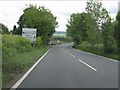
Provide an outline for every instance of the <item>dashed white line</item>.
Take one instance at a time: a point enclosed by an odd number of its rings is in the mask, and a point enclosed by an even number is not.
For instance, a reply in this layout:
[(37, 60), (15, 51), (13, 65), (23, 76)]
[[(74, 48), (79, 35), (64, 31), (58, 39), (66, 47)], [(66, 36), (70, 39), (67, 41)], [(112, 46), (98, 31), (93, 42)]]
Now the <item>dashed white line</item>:
[(94, 68), (88, 64), (83, 61), (79, 59), (80, 62), (84, 64), (90, 68), (95, 71), (96, 71), (98, 70)]
[(69, 53), (72, 57), (76, 57), (75, 56)]
[(46, 55), (50, 50), (50, 49), (37, 61), (25, 74), (12, 86), (10, 90), (12, 90), (18, 87), (23, 81), (30, 73), (35, 67)]
[[(84, 64), (90, 68), (95, 71), (97, 71), (97, 69), (96, 69), (83, 61), (79, 59), (80, 62)], [(76, 57), (67, 51), (64, 51), (66, 52), (72, 56), (72, 57)]]
[(68, 54), (68, 51), (64, 51), (67, 52)]
[(73, 57), (76, 57), (70, 53), (68, 51), (64, 51), (66, 52)]

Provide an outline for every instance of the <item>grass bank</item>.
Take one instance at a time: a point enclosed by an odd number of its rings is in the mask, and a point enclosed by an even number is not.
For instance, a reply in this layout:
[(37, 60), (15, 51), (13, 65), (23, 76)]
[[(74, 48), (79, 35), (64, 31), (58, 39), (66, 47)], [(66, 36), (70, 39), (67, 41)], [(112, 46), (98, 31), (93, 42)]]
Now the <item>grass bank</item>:
[(9, 86), (9, 84), (13, 81), (15, 81), (13, 80), (17, 78), (16, 77), (20, 74), (21, 74), (25, 71), (29, 69), (41, 56), (51, 47), (48, 46), (42, 46), (38, 48), (33, 48), (31, 52), (29, 52), (19, 53), (15, 55), (12, 57), (10, 57), (8, 61), (10, 61), (10, 64), (9, 62), (5, 63), (4, 62), (4, 67), (10, 68), (11, 69), (7, 71), (3, 70), (2, 80), (3, 82), (2, 83), (3, 87), (5, 87)]
[(120, 59), (118, 59), (118, 54), (114, 53), (103, 53), (105, 52), (101, 49), (93, 48), (88, 48), (79, 47), (75, 48), (77, 49), (88, 52), (99, 55), (109, 58), (114, 59), (120, 61)]

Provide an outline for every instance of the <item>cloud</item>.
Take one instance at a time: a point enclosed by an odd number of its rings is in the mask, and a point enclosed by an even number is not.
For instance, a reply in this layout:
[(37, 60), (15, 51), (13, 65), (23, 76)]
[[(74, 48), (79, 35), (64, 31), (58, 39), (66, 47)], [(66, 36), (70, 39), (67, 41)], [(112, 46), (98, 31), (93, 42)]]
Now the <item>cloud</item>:
[[(46, 6), (46, 8), (48, 8), (53, 14), (53, 15), (58, 17), (57, 19), (59, 23), (59, 28), (55, 29), (58, 30), (62, 31), (61, 30), (65, 31), (66, 30), (66, 26), (67, 22), (70, 17), (71, 14), (74, 13), (78, 13), (76, 12), (80, 13), (84, 11), (85, 11), (86, 3), (87, 0), (69, 1), (65, 0), (67, 1), (58, 1), (60, 0), (56, 1), (55, 0), (53, 1), (26, 1), (22, 0), (24, 1), (0, 1), (0, 17), (3, 17), (0, 20), (0, 22), (8, 26), (9, 29), (12, 29), (14, 25), (17, 25), (17, 22), (19, 18), (23, 13), (23, 11), (25, 8), (26, 7), (25, 4), (29, 5), (30, 4), (41, 6)], [(116, 0), (117, 1), (112, 0), (114, 1), (103, 1), (102, 4), (103, 2), (103, 7), (104, 7), (109, 11), (112, 18), (116, 18), (115, 17), (117, 13), (117, 11), (118, 1)]]

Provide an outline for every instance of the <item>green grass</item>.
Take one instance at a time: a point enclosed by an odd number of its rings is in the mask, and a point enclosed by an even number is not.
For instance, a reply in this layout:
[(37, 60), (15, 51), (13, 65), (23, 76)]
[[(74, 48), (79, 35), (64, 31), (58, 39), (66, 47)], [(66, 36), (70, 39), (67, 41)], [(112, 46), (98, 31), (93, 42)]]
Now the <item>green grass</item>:
[(21, 54), (17, 54), (13, 56), (15, 57), (10, 57), (9, 59), (10, 63), (5, 64), (7, 65), (4, 64), (4, 67), (6, 67), (10, 69), (7, 71), (3, 69), (3, 75), (2, 76), (3, 82), (2, 83), (4, 88), (7, 84), (8, 84), (13, 80), (15, 79), (17, 75), (18, 75), (24, 71), (28, 69), (42, 56), (50, 47), (46, 46), (43, 47), (43, 46), (39, 48), (35, 48), (30, 52), (26, 52)]
[(94, 48), (85, 48), (81, 47), (83, 48), (75, 48), (77, 49), (88, 52), (99, 55), (113, 59), (118, 60), (120, 61), (120, 59), (118, 59), (118, 54), (112, 53), (104, 53), (103, 50), (101, 50)]

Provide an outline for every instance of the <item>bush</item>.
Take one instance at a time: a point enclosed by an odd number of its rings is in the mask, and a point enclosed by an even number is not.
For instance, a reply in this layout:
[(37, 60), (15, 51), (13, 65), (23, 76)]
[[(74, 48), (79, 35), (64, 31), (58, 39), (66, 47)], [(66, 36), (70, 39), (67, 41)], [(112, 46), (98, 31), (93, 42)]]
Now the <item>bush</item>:
[(77, 46), (80, 48), (87, 48), (91, 47), (91, 44), (86, 41), (82, 41), (82, 43)]
[(41, 37), (37, 37), (36, 40), (35, 47), (37, 47), (37, 48), (42, 46), (42, 41)]
[(22, 37), (17, 35), (2, 35), (2, 51), (3, 61), (4, 59), (8, 59), (8, 58), (13, 56), (17, 53), (22, 53), (31, 51), (32, 49), (30, 41), (25, 38)]
[(32, 49), (30, 41), (27, 39), (17, 35), (2, 35), (2, 52), (3, 66), (3, 73), (5, 71), (10, 72), (12, 69), (14, 71), (15, 68), (20, 67), (22, 66), (18, 64), (20, 63), (16, 63), (15, 61), (11, 60), (10, 59), (10, 58), (15, 56), (15, 55), (19, 53), (20, 54), (21, 53), (30, 52)]
[(99, 44), (95, 44), (95, 46), (93, 48), (101, 50), (103, 50), (103, 44), (101, 43), (97, 43)]
[[(3, 76), (2, 77), (3, 82), (3, 86), (8, 85), (6, 84), (15, 78), (17, 77), (15, 76), (21, 73), (25, 70), (26, 70), (30, 67), (31, 67), (32, 64), (35, 63), (36, 60), (38, 60), (38, 58), (44, 54), (49, 47), (40, 47), (39, 49), (37, 48), (32, 48), (31, 43), (28, 39), (22, 37), (17, 35), (2, 35), (2, 55), (3, 59), (1, 60), (3, 60), (2, 65)], [(36, 44), (38, 46), (36, 47), (41, 46), (42, 42), (40, 37), (39, 37), (36, 40)]]

